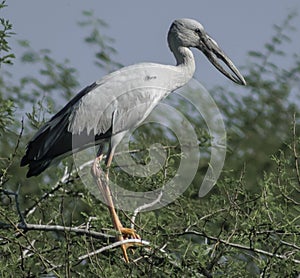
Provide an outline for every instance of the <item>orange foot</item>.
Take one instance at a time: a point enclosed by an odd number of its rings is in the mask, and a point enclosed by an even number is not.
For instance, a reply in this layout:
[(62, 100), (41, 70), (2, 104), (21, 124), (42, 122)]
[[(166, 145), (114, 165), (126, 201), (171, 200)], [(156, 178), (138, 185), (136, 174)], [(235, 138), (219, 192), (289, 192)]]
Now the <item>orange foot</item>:
[[(134, 229), (129, 228), (125, 228), (123, 227), (119, 229), (123, 236), (118, 239), (120, 240), (132, 238), (130, 239), (141, 239), (141, 237), (137, 234), (135, 233)], [(121, 245), (121, 250), (122, 248), (124, 258), (127, 263), (129, 262), (128, 256), (127, 253), (127, 249), (134, 246), (139, 246), (142, 244), (140, 243), (126, 243)]]

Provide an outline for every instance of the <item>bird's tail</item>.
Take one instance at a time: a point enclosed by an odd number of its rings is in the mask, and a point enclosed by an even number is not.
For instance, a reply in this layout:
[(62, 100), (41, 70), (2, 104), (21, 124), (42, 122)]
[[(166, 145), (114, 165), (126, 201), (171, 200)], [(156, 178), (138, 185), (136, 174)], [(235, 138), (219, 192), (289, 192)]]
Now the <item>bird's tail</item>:
[(21, 161), (21, 166), (29, 165), (29, 170), (27, 174), (27, 177), (39, 175), (42, 172), (50, 165), (53, 160), (61, 156), (64, 156), (72, 151), (82, 149), (88, 146), (96, 140), (106, 139), (109, 135), (111, 131), (107, 131), (107, 133), (94, 136), (84, 133), (80, 135), (73, 135), (68, 130), (70, 116), (76, 105), (81, 98), (92, 90), (100, 85), (96, 82), (86, 87), (78, 94), (64, 107), (46, 123), (41, 128), (30, 141), (27, 147), (26, 153)]
[(27, 175), (29, 177), (38, 175), (46, 169), (51, 163), (53, 159), (66, 153), (72, 150), (72, 136), (70, 132), (68, 132), (68, 118), (66, 114), (62, 114), (53, 118), (42, 127), (35, 135), (28, 144), (27, 148), (26, 153), (22, 159), (20, 165), (23, 166), (28, 165), (29, 169)]
[(101, 142), (108, 140), (111, 135), (111, 128), (106, 133), (98, 135), (88, 134), (84, 131), (78, 135), (74, 135), (68, 131), (69, 115), (65, 114), (61, 114), (53, 118), (42, 127), (30, 141), (27, 147), (26, 153), (22, 159), (20, 165), (23, 166), (30, 166), (26, 177), (36, 176), (45, 170), (53, 161), (64, 157), (71, 153), (77, 152), (88, 147), (99, 144)]

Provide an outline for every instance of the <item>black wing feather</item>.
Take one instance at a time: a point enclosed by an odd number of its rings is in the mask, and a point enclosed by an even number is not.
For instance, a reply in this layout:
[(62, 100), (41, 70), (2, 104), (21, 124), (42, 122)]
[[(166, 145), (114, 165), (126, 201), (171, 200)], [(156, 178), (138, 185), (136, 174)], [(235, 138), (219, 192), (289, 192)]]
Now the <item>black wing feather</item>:
[(68, 132), (69, 119), (74, 107), (82, 97), (90, 92), (100, 85), (94, 83), (82, 90), (54, 116), (42, 126), (30, 141), (27, 146), (26, 153), (22, 159), (20, 165), (22, 166), (29, 165), (29, 170), (27, 174), (27, 177), (39, 175), (42, 172), (49, 166), (53, 159), (66, 154), (77, 148), (78, 150), (84, 148), (84, 146), (92, 141), (104, 139), (109, 136), (110, 131), (105, 134), (94, 136), (90, 136), (86, 134), (74, 135), (78, 137), (75, 141), (78, 146), (74, 146), (72, 139), (74, 139), (72, 133)]

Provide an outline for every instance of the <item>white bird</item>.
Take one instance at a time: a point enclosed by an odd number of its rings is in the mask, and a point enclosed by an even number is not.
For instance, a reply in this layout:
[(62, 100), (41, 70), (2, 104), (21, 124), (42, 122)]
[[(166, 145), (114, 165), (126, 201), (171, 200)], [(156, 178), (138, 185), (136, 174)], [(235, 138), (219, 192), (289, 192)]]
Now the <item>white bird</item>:
[[(28, 177), (38, 175), (46, 169), (52, 162), (69, 154), (88, 147), (95, 142), (100, 145), (98, 156), (93, 166), (92, 172), (107, 203), (111, 214), (114, 226), (121, 234), (138, 238), (134, 231), (123, 227), (115, 211), (108, 184), (108, 171), (106, 174), (107, 184), (100, 183), (98, 163), (102, 158), (103, 143), (109, 142), (109, 147), (106, 157), (106, 164), (107, 170), (111, 164), (115, 149), (127, 132), (141, 124), (160, 101), (173, 91), (183, 86), (193, 77), (195, 70), (195, 63), (193, 54), (190, 48), (198, 48), (221, 73), (236, 83), (246, 85), (244, 78), (232, 62), (219, 47), (217, 43), (207, 34), (200, 23), (191, 19), (178, 19), (173, 22), (168, 33), (168, 44), (177, 61), (176, 66), (151, 63), (142, 63), (122, 68), (108, 75), (85, 88), (80, 92), (55, 115), (41, 127), (28, 144), (26, 153), (22, 159), (21, 166), (29, 165)], [(231, 71), (226, 71), (218, 61), (219, 58)], [(129, 261), (126, 252), (127, 245), (122, 247), (125, 259)], [(124, 239), (120, 235), (119, 240)]]

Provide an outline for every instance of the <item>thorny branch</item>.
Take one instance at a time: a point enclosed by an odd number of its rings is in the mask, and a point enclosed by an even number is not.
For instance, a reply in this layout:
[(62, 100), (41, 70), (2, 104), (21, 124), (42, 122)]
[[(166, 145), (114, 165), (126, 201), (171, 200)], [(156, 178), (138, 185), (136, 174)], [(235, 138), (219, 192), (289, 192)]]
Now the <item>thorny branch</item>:
[(42, 195), (42, 197), (34, 203), (31, 207), (27, 208), (24, 212), (24, 216), (28, 216), (34, 213), (37, 207), (45, 200), (51, 196), (54, 196), (52, 195), (66, 184), (72, 181), (72, 173), (70, 173), (69, 174), (68, 169), (66, 166), (65, 171), (65, 172), (63, 176), (51, 189), (51, 190)]
[(7, 174), (9, 169), (12, 165), (16, 156), (18, 148), (19, 148), (20, 143), (21, 139), (24, 129), (24, 122), (22, 118), (21, 123), (21, 129), (19, 133), (15, 147), (13, 152), (9, 160), (9, 162), (5, 169), (3, 169), (0, 178), (0, 186), (2, 186), (6, 181)]
[[(36, 201), (31, 207), (27, 208), (24, 212), (24, 216), (26, 217), (30, 215), (35, 212), (36, 208), (44, 201), (48, 199), (49, 197), (53, 196), (54, 193), (62, 188), (65, 184), (72, 183), (72, 181), (78, 177), (77, 173), (81, 171), (87, 167), (91, 167), (94, 161), (94, 159), (93, 159), (84, 163), (72, 171), (68, 171), (68, 170), (67, 166), (63, 175), (60, 179), (56, 184), (52, 186), (51, 190), (42, 195), (39, 200)], [(167, 149), (174, 149), (178, 148), (178, 145), (171, 145), (169, 146), (165, 146), (162, 148)], [(130, 153), (135, 153), (147, 150), (149, 149), (133, 149), (135, 150), (130, 150)], [(121, 155), (124, 152), (117, 152), (116, 151), (115, 156)], [(154, 204), (148, 206), (152, 206), (156, 204), (155, 202)], [(104, 159), (105, 161), (105, 157), (104, 155)], [(135, 223), (133, 222), (131, 221), (131, 223)], [(161, 198), (160, 196), (159, 199)]]
[[(288, 259), (295, 263), (300, 264), (300, 260), (292, 258), (288, 256), (270, 252), (260, 249), (249, 246), (239, 244), (231, 242), (227, 239), (221, 239), (221, 238), (208, 235), (205, 233), (189, 230), (191, 231), (185, 231), (181, 233), (175, 235), (178, 236), (190, 234), (196, 235), (207, 238), (209, 240), (224, 244), (226, 246), (232, 247), (235, 248), (254, 252), (258, 254), (265, 255), (265, 256), (278, 258), (283, 260), (287, 260)], [(281, 244), (291, 246), (295, 246), (293, 245), (285, 242), (281, 242)], [(298, 245), (296, 249), (300, 248), (298, 247)]]
[(149, 245), (151, 244), (147, 241), (139, 239), (126, 239), (124, 240), (115, 242), (107, 246), (102, 247), (102, 248), (97, 250), (93, 252), (91, 252), (85, 255), (80, 256), (78, 259), (79, 260), (83, 260), (90, 257), (108, 250), (111, 249), (115, 248), (124, 244), (133, 243), (137, 243), (143, 245)]
[[(39, 204), (51, 197), (54, 193), (66, 184), (72, 181), (76, 176), (76, 171), (70, 171), (66, 168), (65, 172), (61, 179), (31, 207), (26, 210), (23, 216), (19, 207), (18, 198), (18, 192), (15, 193), (1, 190), (3, 193), (12, 195), (14, 196), (18, 215), (21, 223), (16, 225), (12, 223), (9, 224), (0, 222), (0, 229), (14, 229), (20, 233), (30, 231), (43, 231), (48, 232), (52, 231), (73, 233), (79, 236), (84, 235), (92, 238), (101, 239), (105, 239), (112, 243), (95, 251), (79, 257), (78, 260), (83, 260), (95, 255), (116, 247), (127, 242), (137, 242), (136, 239), (127, 240), (120, 242), (113, 242), (115, 236), (104, 233), (95, 232), (90, 230), (89, 221), (85, 226), (71, 227), (56, 225), (31, 224), (25, 223), (24, 216), (27, 216), (31, 214), (35, 211)], [(265, 256), (285, 260), (290, 260), (296, 264), (300, 264), (300, 260), (292, 257), (294, 251), (284, 254), (277, 254), (278, 248), (276, 252), (270, 252), (250, 246), (235, 243), (230, 240), (232, 238), (222, 239), (220, 235), (216, 237), (203, 233), (191, 230), (190, 230), (193, 224), (181, 234), (174, 234), (174, 236), (178, 236), (186, 234), (192, 234), (201, 236), (209, 240), (216, 242), (216, 245), (222, 244), (227, 247), (250, 251)], [(295, 159), (295, 167), (299, 185), (300, 184), (299, 163), (299, 156), (297, 152), (297, 143), (295, 121), (294, 122), (294, 130), (293, 128), (294, 138), (292, 148)], [(154, 205), (161, 200), (162, 192), (155, 201), (144, 205), (136, 209), (131, 219), (131, 223), (134, 223), (138, 213)], [(286, 246), (295, 249), (295, 252), (300, 249), (298, 245), (284, 241), (280, 241), (278, 246)], [(223, 208), (203, 216), (197, 220), (201, 221), (226, 210), (226, 208)], [(263, 233), (275, 233), (280, 234), (282, 231), (255, 231), (256, 235)], [(94, 161), (90, 161), (80, 166), (80, 170), (89, 166)], [(234, 206), (238, 196), (234, 196), (234, 198), (229, 199), (230, 203)], [(33, 250), (33, 243), (29, 243), (29, 250)], [(142, 244), (149, 245), (148, 241), (142, 241)], [(156, 248), (163, 253), (167, 252), (162, 249)], [(59, 265), (57, 266), (53, 266), (53, 268), (60, 267)], [(44, 265), (47, 262), (43, 259)], [(28, 255), (24, 254), (24, 258)], [(139, 243), (142, 240), (137, 240)]]
[(298, 141), (296, 133), (296, 115), (294, 112), (293, 119), (293, 151), (295, 163), (295, 167), (297, 179), (298, 180), (299, 190), (298, 192), (300, 193), (300, 177), (299, 162), (299, 158), (300, 158), (297, 152), (297, 141)]
[[(292, 155), (294, 159), (294, 167), (296, 179), (299, 189), (295, 184), (293, 187), (293, 191), (299, 194), (300, 194), (300, 179), (299, 160), (300, 158), (297, 149), (299, 141), (299, 138), (297, 138), (296, 127), (296, 115), (295, 112), (293, 116), (292, 137), (292, 142), (290, 148), (292, 152)], [(295, 200), (297, 199), (293, 196), (295, 194), (285, 193), (285, 191), (280, 188), (284, 187), (281, 185), (280, 175), (282, 172), (281, 160), (278, 163), (278, 175), (277, 182), (280, 189), (280, 193), (281, 193), (284, 198), (290, 202), (298, 206), (300, 205), (300, 202)]]
[(134, 229), (135, 224), (135, 220), (138, 214), (139, 213), (144, 210), (148, 209), (152, 207), (158, 203), (159, 203), (163, 194), (163, 191), (161, 191), (158, 195), (157, 200), (156, 198), (153, 202), (147, 203), (135, 209), (134, 213), (131, 219), (131, 228)]
[(20, 220), (21, 223), (17, 224), (0, 222), (0, 229), (11, 229), (15, 228), (18, 232), (25, 231), (23, 232), (32, 231), (42, 231), (49, 232), (53, 231), (60, 232), (58, 231), (65, 232), (70, 232), (74, 233), (78, 235), (84, 235), (89, 236), (95, 238), (110, 239), (114, 239), (115, 237), (113, 235), (92, 231), (89, 228), (89, 223), (84, 229), (80, 227), (71, 227), (56, 225), (30, 224), (25, 222), (25, 220), (19, 207), (18, 194), (18, 193), (11, 192), (5, 191), (6, 194), (13, 195), (15, 198), (16, 207)]

